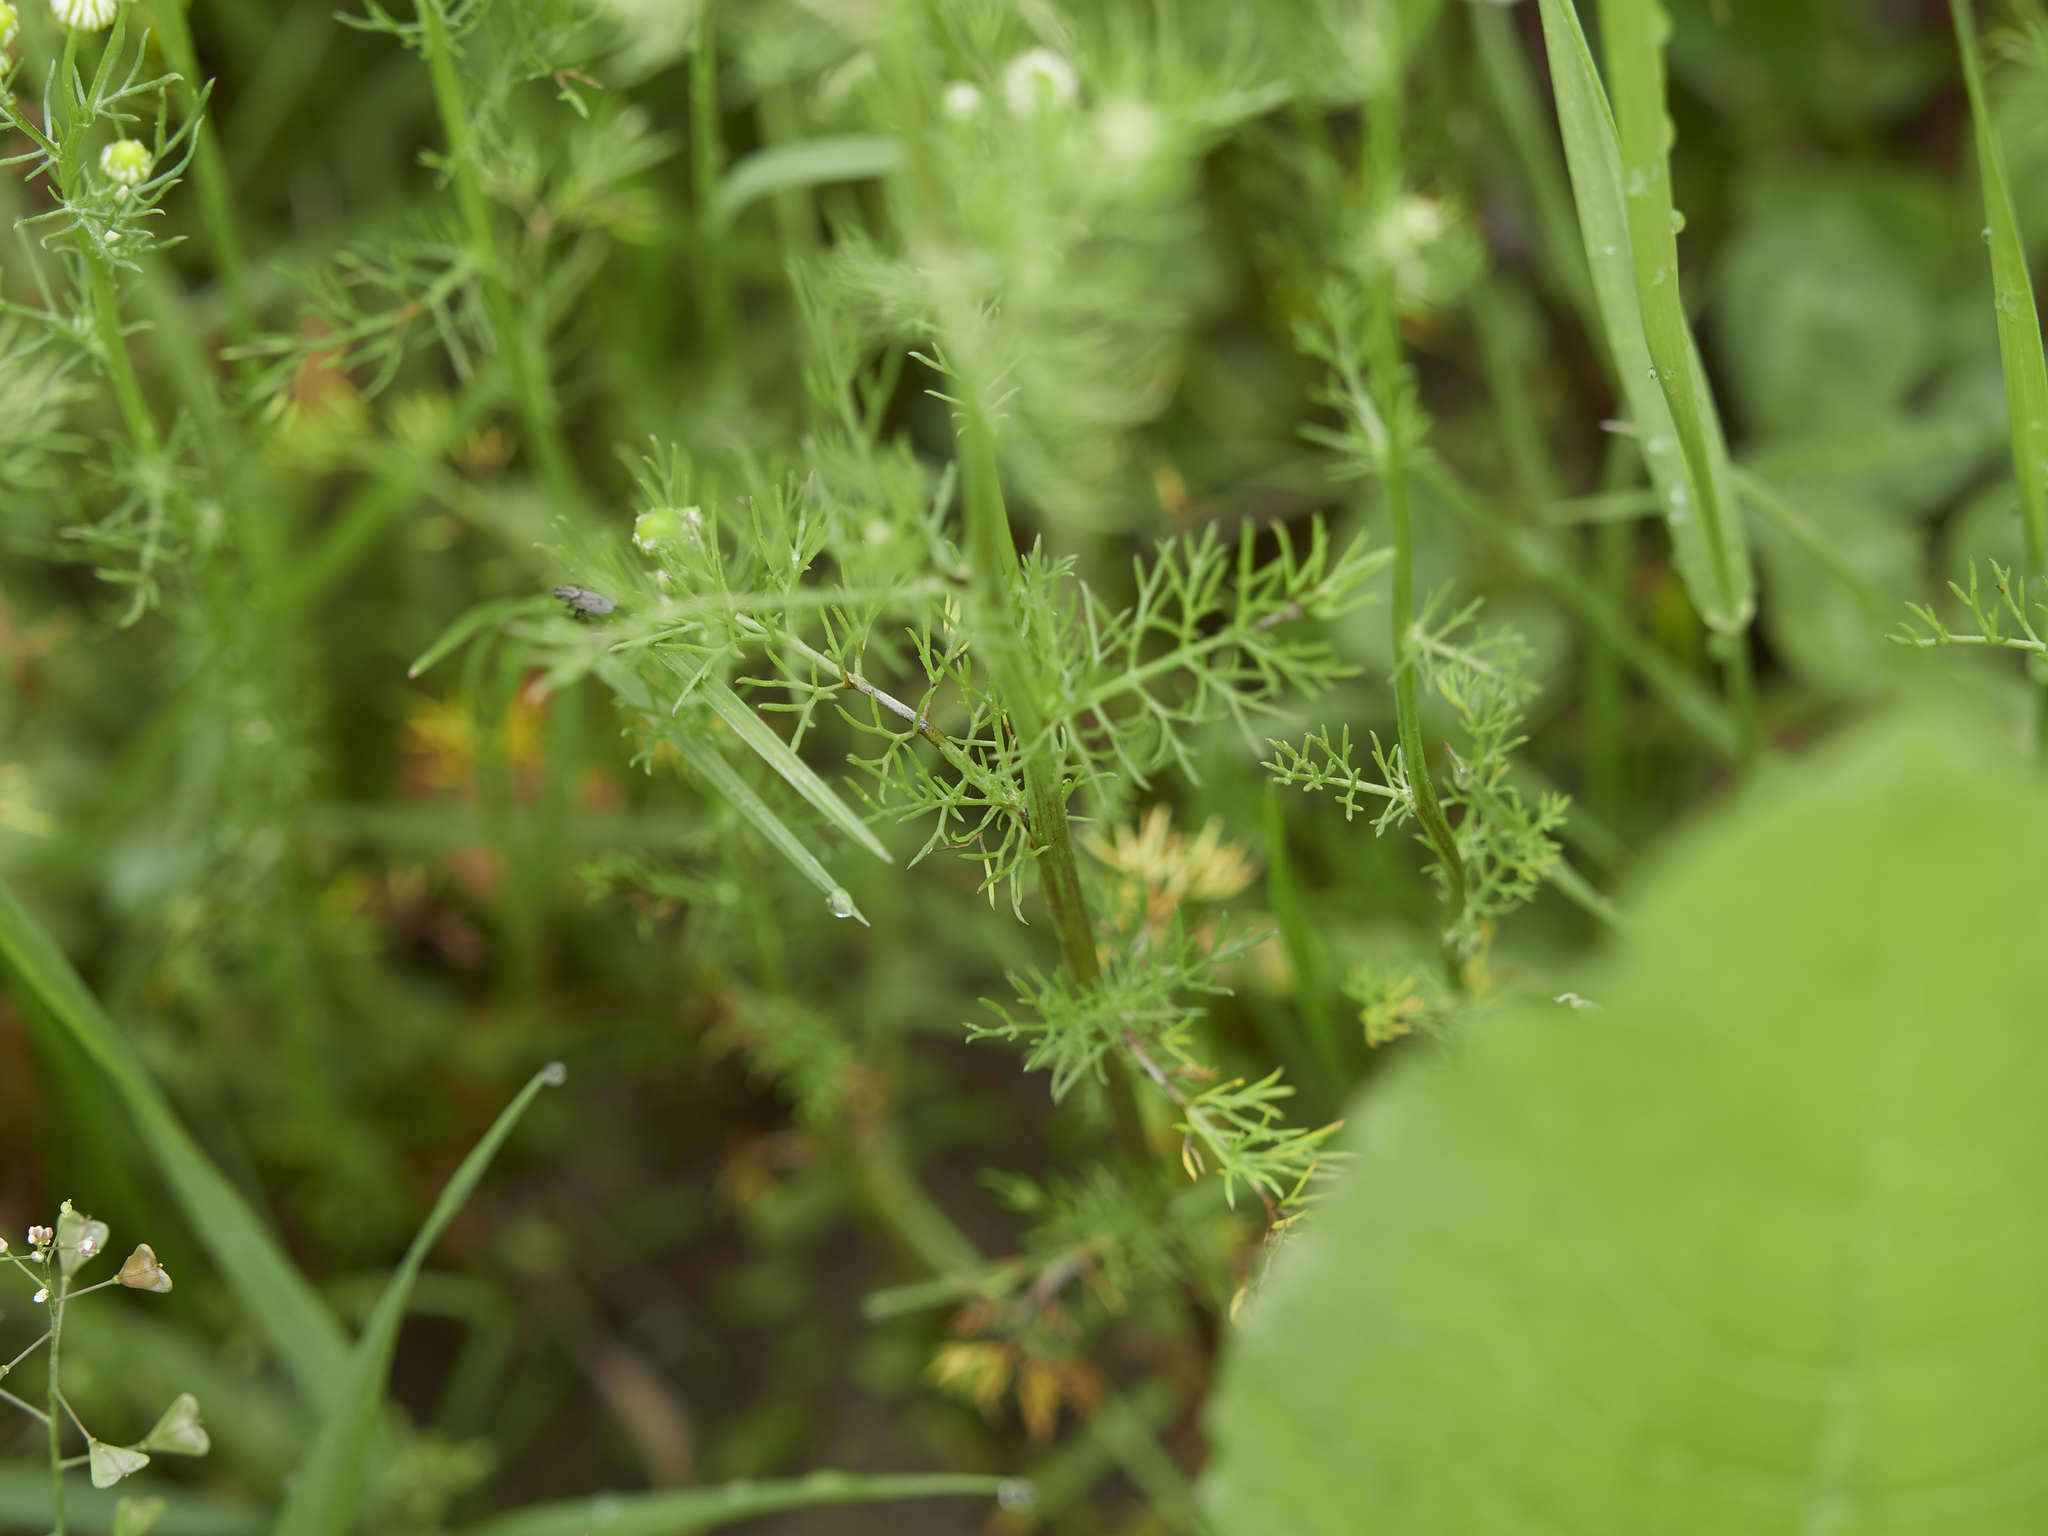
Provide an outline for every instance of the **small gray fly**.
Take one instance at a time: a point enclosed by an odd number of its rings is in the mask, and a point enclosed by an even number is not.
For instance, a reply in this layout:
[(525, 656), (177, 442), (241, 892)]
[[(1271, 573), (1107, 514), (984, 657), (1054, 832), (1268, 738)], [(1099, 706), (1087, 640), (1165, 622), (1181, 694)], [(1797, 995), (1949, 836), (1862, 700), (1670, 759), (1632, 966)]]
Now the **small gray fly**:
[(552, 595), (566, 603), (572, 614), (578, 617), (602, 617), (614, 612), (616, 605), (612, 600), (593, 590), (575, 585), (559, 585), (553, 588)]

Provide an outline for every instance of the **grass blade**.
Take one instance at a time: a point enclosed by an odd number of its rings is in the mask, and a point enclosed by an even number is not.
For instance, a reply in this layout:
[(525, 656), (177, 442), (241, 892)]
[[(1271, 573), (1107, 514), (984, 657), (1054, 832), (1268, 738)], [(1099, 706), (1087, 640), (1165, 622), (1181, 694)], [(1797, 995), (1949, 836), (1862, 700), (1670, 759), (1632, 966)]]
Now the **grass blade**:
[(599, 670), (622, 702), (645, 713), (693, 771), (736, 810), (745, 821), (822, 892), (835, 915), (855, 917), (866, 927), (867, 921), (828, 869), (725, 760), (715, 747), (670, 724), (637, 674), (619, 665), (606, 665)]
[(601, 1531), (606, 1536), (682, 1536), (785, 1510), (833, 1505), (944, 1497), (994, 1498), (1024, 1486), (1015, 1480), (978, 1475), (924, 1474), (865, 1476), (823, 1470), (800, 1478), (766, 1482), (737, 1482), (720, 1487), (624, 1495), (604, 1494), (528, 1507), (463, 1529), (458, 1536), (580, 1536)]
[(1627, 38), (1631, 59), (1647, 43), (1652, 74), (1631, 81), (1623, 95), (1633, 168), (1625, 180), (1623, 143), (1571, 0), (1539, 0), (1568, 167), (1595, 291), (1622, 394), (1657, 492), (1680, 576), (1703, 619), (1718, 632), (1740, 633), (1754, 614), (1754, 585), (1741, 522), (1727, 488), (1727, 453), (1696, 349), (1680, 305), (1668, 170), (1664, 157), (1663, 68), (1654, 25), (1662, 13), (1637, 17), (1622, 7), (1624, 21), (1640, 27)]
[(754, 752), (832, 824), (885, 863), (893, 862), (885, 847), (851, 807), (723, 681), (708, 678), (697, 687), (696, 694)]
[(554, 599), (541, 597), (503, 599), (478, 605), (461, 614), (409, 667), (406, 676), (416, 679), (482, 630), (522, 614), (548, 611), (558, 606)]
[(817, 138), (762, 149), (739, 160), (725, 176), (717, 192), (716, 209), (719, 219), (728, 222), (753, 202), (774, 193), (826, 184), (887, 176), (899, 168), (903, 159), (901, 145), (893, 138), (871, 135), (843, 135)]
[(0, 882), (0, 972), (8, 981), (10, 995), (31, 1013), (65, 1032), (101, 1070), (128, 1111), (194, 1231), (241, 1304), (262, 1329), (310, 1403), (326, 1411), (337, 1401), (349, 1345), (341, 1325), (284, 1253), (263, 1222), (187, 1132), (53, 939), (4, 882)]
[[(151, 1528), (152, 1536), (257, 1536), (265, 1529), (263, 1512), (252, 1506), (161, 1489), (156, 1490), (167, 1501), (164, 1513)], [(53, 1513), (49, 1469), (45, 1461), (0, 1462), (0, 1531), (42, 1531), (50, 1528)], [(81, 1484), (65, 1489), (66, 1530), (74, 1536), (111, 1532), (118, 1502), (132, 1495), (133, 1483), (122, 1489), (94, 1489)]]
[(1970, 0), (1950, 0), (1950, 8), (1963, 66), (1973, 122), (1985, 205), (2001, 362), (2006, 392), (2015, 480), (2019, 489), (2024, 545), (2029, 577), (2048, 575), (2048, 358), (2044, 358), (2040, 324), (2024, 247), (1991, 120)]
[(398, 1268), (385, 1287), (348, 1361), (343, 1389), (315, 1439), (274, 1528), (275, 1536), (342, 1536), (354, 1517), (371, 1442), (384, 1400), (386, 1383), (411, 1291), (426, 1256), (478, 1184), (491, 1161), (540, 1090), (563, 1081), (563, 1067), (553, 1063), (535, 1074), (468, 1154), (444, 1188)]

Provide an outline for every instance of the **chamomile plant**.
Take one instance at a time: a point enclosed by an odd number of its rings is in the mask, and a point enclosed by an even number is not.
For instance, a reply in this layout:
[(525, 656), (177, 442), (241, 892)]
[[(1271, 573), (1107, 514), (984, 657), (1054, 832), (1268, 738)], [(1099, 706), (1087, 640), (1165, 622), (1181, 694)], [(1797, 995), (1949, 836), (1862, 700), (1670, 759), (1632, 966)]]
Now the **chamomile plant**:
[[(66, 1330), (86, 1326), (91, 1308), (74, 1316), (74, 1308), (95, 1292), (116, 1288), (161, 1294), (172, 1290), (172, 1279), (148, 1243), (136, 1245), (113, 1275), (87, 1283), (83, 1272), (106, 1254), (111, 1235), (106, 1224), (82, 1213), (65, 1200), (52, 1224), (30, 1226), (22, 1249), (0, 1239), (0, 1265), (29, 1290), (29, 1315), (47, 1318), (45, 1329), (0, 1366), (0, 1382), (8, 1381), (40, 1355), (44, 1392), (42, 1406), (0, 1385), (0, 1400), (45, 1426), (55, 1536), (66, 1533), (65, 1473), (83, 1467), (95, 1488), (108, 1488), (145, 1469), (155, 1455), (204, 1456), (211, 1444), (193, 1395), (179, 1393), (144, 1436), (128, 1443), (107, 1439), (87, 1427), (65, 1394), (60, 1371)], [(125, 1529), (141, 1533), (149, 1521), (138, 1513), (125, 1517)]]
[(124, 430), (103, 438), (95, 479), (109, 491), (61, 527), (63, 537), (95, 563), (102, 578), (134, 589), (123, 621), (132, 623), (157, 600), (160, 569), (171, 564), (201, 515), (180, 462), (184, 456), (183, 426), (161, 427), (146, 398), (128, 347), (133, 321), (123, 315), (124, 294), (151, 253), (175, 242), (159, 233), (162, 203), (181, 179), (196, 147), (208, 90), (188, 91), (182, 107), (173, 102), (179, 75), (153, 70), (150, 36), (130, 32), (126, 7), (81, 3), (56, 8), (63, 30), (60, 54), (43, 64), (34, 111), (27, 105), (31, 79), (27, 53), (0, 52), (0, 120), (29, 146), (1, 163), (28, 184), (47, 188), (47, 206), (16, 221), (14, 251), (35, 289), (35, 302), (5, 304), (6, 324), (0, 331), (0, 375), (44, 379), (57, 390), (5, 427), (30, 474), (77, 448), (61, 404), (81, 394), (80, 371), (101, 373), (115, 398)]

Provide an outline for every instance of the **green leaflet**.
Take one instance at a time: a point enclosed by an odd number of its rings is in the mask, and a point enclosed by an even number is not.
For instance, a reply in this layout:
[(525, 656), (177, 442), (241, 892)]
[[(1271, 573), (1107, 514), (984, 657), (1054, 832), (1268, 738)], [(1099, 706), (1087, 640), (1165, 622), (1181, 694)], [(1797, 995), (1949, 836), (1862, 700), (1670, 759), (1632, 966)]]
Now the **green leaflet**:
[(334, 1402), (290, 1488), (288, 1499), (273, 1529), (274, 1536), (341, 1536), (350, 1526), (359, 1499), (372, 1440), (385, 1399), (385, 1387), (411, 1291), (427, 1255), (481, 1179), (488, 1166), (540, 1089), (561, 1083), (564, 1071), (557, 1063), (536, 1072), (456, 1169), (378, 1300), (349, 1357), (338, 1400)]
[(755, 201), (781, 191), (838, 182), (876, 178), (891, 174), (902, 164), (902, 147), (893, 137), (851, 134), (809, 139), (762, 149), (739, 160), (725, 175), (717, 191), (716, 210), (721, 221), (729, 221)]
[(764, 1482), (735, 1482), (717, 1487), (648, 1493), (605, 1494), (528, 1507), (462, 1530), (459, 1536), (580, 1536), (601, 1531), (606, 1536), (684, 1536), (784, 1510), (833, 1505), (945, 1497), (993, 1498), (1015, 1483), (996, 1477), (951, 1474), (866, 1476), (825, 1471), (793, 1479)]
[(49, 934), (4, 882), (0, 882), (0, 975), (7, 979), (9, 996), (23, 1004), (30, 1015), (66, 1032), (106, 1077), (225, 1282), (277, 1350), (308, 1402), (325, 1409), (336, 1403), (348, 1345), (339, 1323), (291, 1262), (263, 1222), (191, 1137)]
[(1763, 782), (1747, 799), (1690, 831), (1628, 904), (1638, 920), (1610, 960), (1579, 983), (1591, 1009), (1535, 998), (1501, 1008), (1447, 1048), (1413, 1052), (1352, 1123), (1353, 1172), (1294, 1251), (1283, 1255), (1229, 1362), (1211, 1414), (1213, 1507), (1227, 1536), (1571, 1531), (1577, 1536), (1800, 1532), (1988, 1535), (2048, 1525), (2048, 1482), (2037, 1457), (2048, 1427), (2037, 1363), (2048, 1350), (2048, 1235), (2034, 1216), (2048, 1172), (2048, 1037), (2034, 1027), (2048, 983), (2039, 915), (2048, 903), (2048, 795), (2009, 748), (1942, 714), (1903, 714)]
[(1631, 64), (1620, 96), (1625, 111), (1619, 133), (1571, 0), (1539, 0), (1568, 167), (1598, 304), (1624, 399), (1660, 501), (1677, 568), (1697, 609), (1712, 628), (1733, 634), (1746, 628), (1755, 610), (1754, 586), (1741, 516), (1728, 485), (1727, 450), (1699, 357), (1681, 308), (1665, 145), (1660, 16), (1646, 0), (1611, 6), (1610, 24), (1625, 34), (1611, 40)]
[(1962, 61), (1974, 126), (1986, 213), (2001, 362), (2005, 384), (2015, 478), (2019, 491), (2028, 576), (2048, 575), (2048, 361), (2044, 356), (2039, 318), (2024, 247), (1989, 112), (1969, 0), (1949, 0)]

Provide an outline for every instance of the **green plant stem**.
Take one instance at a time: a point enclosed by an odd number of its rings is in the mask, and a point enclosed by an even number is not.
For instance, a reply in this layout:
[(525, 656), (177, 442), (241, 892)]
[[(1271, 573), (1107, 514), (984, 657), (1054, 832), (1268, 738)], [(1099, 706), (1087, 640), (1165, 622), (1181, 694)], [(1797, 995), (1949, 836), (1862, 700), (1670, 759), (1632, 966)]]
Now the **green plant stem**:
[(66, 1536), (66, 1522), (61, 1434), (63, 1404), (60, 1389), (60, 1345), (68, 1280), (59, 1264), (52, 1278), (52, 1294), (49, 1301), (51, 1320), (48, 1347), (47, 1430), (53, 1516), (53, 1536)]
[(1545, 586), (1572, 609), (1651, 689), (1702, 742), (1731, 763), (1737, 759), (1740, 747), (1740, 728), (1718, 698), (1635, 629), (1624, 613), (1599, 590), (1570, 568), (1538, 531), (1517, 524), (1491, 506), (1432, 455), (1425, 454), (1416, 461), (1416, 476), (1452, 513), (1496, 545), (1525, 574)]
[(1823, 566), (1874, 620), (1890, 620), (1898, 604), (1844, 557), (1836, 545), (1795, 503), (1751, 471), (1732, 465), (1731, 481), (1745, 500)]
[(112, 272), (105, 259), (94, 253), (85, 256), (95, 335), (125, 423), (134, 442), (147, 459), (159, 457), (162, 445), (121, 332), (118, 303)]
[[(110, 263), (100, 251), (81, 245), (78, 255), (85, 271), (94, 337), (125, 424), (138, 450), (149, 460), (160, 456), (161, 441), (121, 332), (118, 296)], [(59, 188), (67, 202), (79, 196), (85, 129), (75, 118), (77, 104), (71, 88), (79, 47), (80, 29), (68, 28), (58, 74), (67, 110), (57, 167)], [(110, 48), (119, 40), (110, 39)]]
[(1474, 29), (1480, 73), (1521, 170), (1541, 238), (1540, 247), (1552, 284), (1575, 307), (1595, 348), (1605, 354), (1606, 342), (1578, 229), (1571, 191), (1547, 108), (1538, 98), (1528, 59), (1515, 32), (1515, 22), (1507, 6), (1480, 4), (1467, 8)]
[[(1041, 883), (1065, 963), (1078, 986), (1092, 989), (1101, 978), (1096, 942), (1073, 847), (1056, 744), (1045, 723), (1016, 620), (1011, 591), (1022, 575), (1004, 504), (992, 433), (976, 379), (963, 375), (956, 415), (969, 563), (977, 613), (975, 634), (987, 671), (1008, 714), (1010, 727), (1023, 746), (1027, 825)], [(1109, 1091), (1120, 1143), (1141, 1168), (1149, 1162), (1148, 1139), (1128, 1068), (1119, 1056), (1109, 1074)]]
[[(194, 144), (193, 172), (199, 195), (200, 213), (220, 281), (227, 296), (233, 335), (244, 342), (254, 334), (255, 321), (246, 278), (246, 268), (226, 165), (215, 136), (200, 132)], [(199, 112), (198, 60), (183, 5), (177, 0), (166, 0), (153, 8), (156, 32), (166, 57), (178, 76), (173, 90), (180, 110), (189, 117)]]
[[(1622, 653), (1597, 632), (1585, 658), (1583, 720), (1583, 784), (1585, 797), (1599, 815), (1613, 817), (1621, 808), (1626, 739), (1623, 724)], [(1625, 521), (1604, 522), (1592, 529), (1592, 586), (1618, 612), (1626, 612), (1634, 529)], [(1604, 493), (1620, 489), (1630, 465), (1630, 443), (1621, 436), (1609, 438), (1601, 469), (1600, 488)]]
[(934, 1275), (973, 1275), (985, 1269), (987, 1258), (926, 1191), (914, 1176), (893, 1123), (857, 1124), (850, 1138), (858, 1179), (870, 1209), (922, 1265)]
[(729, 299), (723, 248), (723, 221), (718, 212), (718, 183), (722, 153), (718, 104), (716, 36), (714, 28), (715, 0), (701, 0), (690, 68), (691, 168), (697, 242), (696, 290), (699, 303), (701, 340), (705, 355), (722, 361), (728, 357)]
[(1738, 732), (1735, 761), (1738, 768), (1746, 768), (1753, 763), (1759, 749), (1759, 728), (1756, 711), (1752, 661), (1748, 630), (1713, 633), (1709, 645), (1720, 650), (1727, 696)]
[[(1409, 415), (1406, 380), (1400, 350), (1394, 276), (1390, 268), (1379, 273), (1375, 282), (1373, 375), (1384, 432), (1383, 487), (1393, 546), (1391, 618), (1397, 729), (1403, 770), (1418, 822), (1437, 855), (1444, 874), (1443, 930), (1449, 932), (1462, 917), (1466, 895), (1462, 858), (1434, 790), (1420, 725), (1419, 682), (1413, 646), (1413, 541), (1408, 491), (1407, 458)], [(1379, 227), (1394, 207), (1400, 180), (1401, 72), (1397, 64), (1374, 97), (1369, 107), (1369, 190), (1375, 227)], [(1389, 56), (1399, 62), (1404, 48), (1394, 28), (1394, 12), (1386, 12)]]
[(506, 358), (514, 395), (543, 478), (560, 511), (582, 508), (584, 495), (560, 426), (558, 410), (547, 373), (545, 319), (537, 314), (531, 325), (514, 300), (505, 272), (487, 200), (476, 165), (473, 137), (441, 0), (414, 0), (434, 95), (448, 150), (448, 164), (471, 258), (480, 272), (493, 332)]

